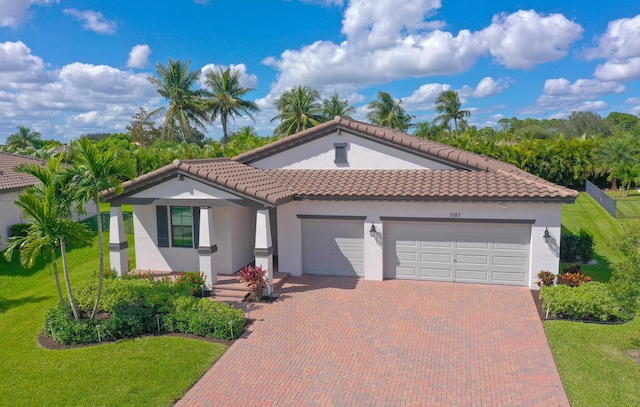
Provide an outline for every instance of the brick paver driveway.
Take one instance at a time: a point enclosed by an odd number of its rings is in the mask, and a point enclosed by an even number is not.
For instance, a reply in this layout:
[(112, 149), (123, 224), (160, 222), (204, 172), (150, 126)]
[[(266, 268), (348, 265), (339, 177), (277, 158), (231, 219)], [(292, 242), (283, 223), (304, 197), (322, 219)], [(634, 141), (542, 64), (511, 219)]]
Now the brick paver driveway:
[(391, 280), (379, 282), (339, 277), (303, 276), (289, 279), (279, 294), (279, 301), (252, 310), (251, 318), (256, 320), (249, 329), (177, 404), (181, 406), (241, 406), (327, 406), (392, 405), (451, 406), (570, 406), (568, 402), (530, 293), (527, 288), (472, 284)]

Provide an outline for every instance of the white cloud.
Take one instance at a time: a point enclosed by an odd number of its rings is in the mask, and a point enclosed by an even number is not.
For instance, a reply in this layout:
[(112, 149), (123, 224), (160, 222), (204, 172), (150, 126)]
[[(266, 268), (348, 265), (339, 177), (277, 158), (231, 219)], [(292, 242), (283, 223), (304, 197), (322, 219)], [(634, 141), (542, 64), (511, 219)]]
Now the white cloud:
[(411, 95), (402, 99), (405, 108), (412, 110), (423, 110), (432, 109), (438, 96), (443, 92), (450, 89), (450, 84), (431, 83), (429, 84), (425, 84), (413, 91)]
[(100, 12), (89, 10), (65, 9), (64, 13), (71, 16), (84, 23), (83, 27), (88, 30), (93, 31), (99, 34), (114, 34), (117, 27), (116, 22), (107, 20)]
[(30, 50), (22, 41), (17, 42), (8, 42), (0, 43), (0, 89), (23, 89), (35, 86), (40, 83), (45, 83), (53, 80), (53, 73), (45, 71), (45, 65), (41, 58), (32, 55)]
[(343, 0), (302, 0), (303, 3), (314, 4), (316, 4), (327, 7), (334, 6), (341, 6), (345, 3), (344, 2)]
[(286, 49), (278, 58), (268, 57), (262, 62), (279, 70), (277, 82), (272, 85), (271, 92), (278, 95), (288, 88), (301, 84), (316, 87), (321, 87), (328, 84), (349, 84), (359, 87), (387, 82), (408, 77), (421, 77), (437, 75), (450, 75), (467, 71), (482, 57), (493, 56), (497, 62), (509, 68), (530, 68), (537, 64), (556, 60), (565, 56), (573, 42), (581, 37), (582, 27), (559, 14), (543, 15), (531, 10), (495, 16), (489, 27), (476, 32), (462, 30), (455, 35), (449, 32), (433, 28), (443, 24), (428, 20), (440, 6), (440, 0), (382, 0), (374, 2), (363, 0), (351, 0), (344, 14), (342, 30), (347, 39), (340, 43), (317, 41), (298, 50)]
[(224, 65), (208, 64), (201, 68), (201, 81), (203, 82), (208, 71), (212, 71), (219, 72), (220, 69), (225, 70), (230, 67), (232, 71), (237, 71), (240, 73), (240, 77), (239, 82), (242, 87), (254, 89), (257, 85), (258, 79), (256, 75), (247, 73), (247, 68), (245, 64), (232, 64), (228, 66)]
[(104, 131), (122, 132), (139, 106), (154, 107), (161, 103), (154, 87), (148, 82), (146, 73), (137, 74), (108, 66), (74, 63), (64, 66), (58, 70), (47, 70), (46, 64), (39, 57), (32, 55), (30, 49), (22, 42), (0, 42), (0, 142), (19, 125), (25, 125), (42, 133), (45, 138), (72, 138), (88, 132)]
[(494, 17), (491, 25), (478, 33), (479, 40), (497, 61), (508, 68), (530, 69), (535, 65), (540, 63), (558, 60), (565, 56), (572, 43), (581, 37), (582, 27), (578, 24), (570, 21), (561, 14), (552, 14), (544, 17), (533, 10), (525, 11), (521, 10), (512, 14), (499, 14)]
[(58, 0), (0, 0), (0, 27), (10, 27), (14, 28), (27, 18), (30, 7), (35, 4), (38, 5), (47, 5), (49, 4), (58, 3)]
[(611, 80), (628, 81), (640, 78), (640, 57), (635, 58), (617, 60), (619, 59), (611, 59), (603, 64), (598, 65), (594, 74), (597, 77), (604, 80)]
[(127, 67), (134, 68), (144, 68), (149, 62), (149, 56), (151, 53), (150, 47), (146, 44), (138, 44), (133, 47), (129, 53), (129, 57), (127, 63)]
[(546, 80), (541, 96), (537, 100), (535, 106), (523, 110), (522, 113), (529, 114), (541, 114), (553, 111), (559, 112), (553, 116), (563, 117), (572, 111), (589, 111), (606, 109), (607, 105), (603, 100), (595, 100), (603, 95), (614, 94), (619, 94), (625, 91), (626, 87), (619, 83), (611, 81), (602, 81), (595, 79), (579, 79), (572, 83), (568, 80), (564, 78)]
[(585, 50), (584, 55), (588, 60), (600, 58), (607, 58), (606, 62), (597, 66), (594, 75), (603, 80), (612, 80), (627, 81), (640, 78), (640, 14), (632, 18), (625, 18), (609, 22), (606, 32), (598, 38), (596, 47)]
[(640, 104), (640, 97), (636, 97), (632, 98), (629, 98), (624, 101), (625, 104)]
[(496, 80), (491, 77), (486, 77), (481, 80), (475, 88), (472, 88), (466, 85), (458, 91), (460, 98), (482, 98), (499, 94), (503, 91), (508, 88), (509, 84), (506, 79), (500, 79)]

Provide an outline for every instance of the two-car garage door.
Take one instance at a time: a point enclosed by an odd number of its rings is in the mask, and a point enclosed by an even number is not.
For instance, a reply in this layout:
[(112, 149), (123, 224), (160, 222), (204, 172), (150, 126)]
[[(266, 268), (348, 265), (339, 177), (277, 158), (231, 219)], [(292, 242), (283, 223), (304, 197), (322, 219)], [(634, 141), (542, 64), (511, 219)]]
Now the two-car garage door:
[(520, 224), (428, 221), (424, 222), (384, 221), (384, 274), (386, 278), (450, 281), (519, 285), (527, 285), (530, 234), (531, 230), (530, 224)]

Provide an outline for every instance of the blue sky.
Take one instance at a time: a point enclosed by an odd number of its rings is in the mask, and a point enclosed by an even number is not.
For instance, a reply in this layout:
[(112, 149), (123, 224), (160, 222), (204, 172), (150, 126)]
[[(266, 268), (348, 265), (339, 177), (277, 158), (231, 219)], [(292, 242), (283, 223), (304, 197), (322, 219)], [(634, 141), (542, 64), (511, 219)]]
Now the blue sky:
[[(576, 110), (594, 111), (604, 117), (612, 110), (640, 115), (640, 3), (636, 0), (599, 1), (495, 0), (491, 1), (401, 0), (214, 0), (142, 1), (0, 0), (0, 144), (22, 124), (40, 132), (45, 137), (65, 141), (90, 132), (123, 132), (140, 105), (150, 110), (164, 104), (146, 78), (167, 58), (191, 60), (191, 68), (204, 71), (230, 65), (242, 71), (242, 84), (256, 89), (247, 96), (262, 108), (253, 121), (239, 117), (230, 130), (252, 124), (261, 136), (270, 134), (276, 124), (269, 121), (276, 113), (272, 103), (284, 91), (299, 84), (314, 87), (327, 97), (335, 91), (357, 108), (356, 118), (365, 119), (368, 104), (380, 89), (403, 101), (403, 106), (420, 121), (434, 119), (433, 104), (440, 91), (450, 88), (459, 92), (465, 108), (472, 110), (471, 124), (493, 127), (503, 117), (561, 118)], [(221, 127), (218, 123), (208, 127), (210, 138), (221, 138)]]

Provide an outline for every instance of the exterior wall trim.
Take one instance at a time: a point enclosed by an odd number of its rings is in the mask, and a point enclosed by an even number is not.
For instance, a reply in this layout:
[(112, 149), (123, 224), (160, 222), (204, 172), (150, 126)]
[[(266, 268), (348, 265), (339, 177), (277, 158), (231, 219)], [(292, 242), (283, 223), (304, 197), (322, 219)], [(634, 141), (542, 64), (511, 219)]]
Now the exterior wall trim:
[(214, 253), (218, 251), (218, 248), (216, 244), (215, 244), (211, 246), (199, 246), (197, 249), (197, 253), (199, 254), (206, 255)]
[(445, 218), (413, 217), (393, 217), (381, 216), (379, 220), (386, 221), (398, 221), (421, 222), (445, 222), (468, 223), (491, 223), (514, 224), (534, 224), (536, 221), (532, 219), (499, 219), (485, 218), (487, 219), (479, 218)]
[(254, 251), (254, 256), (261, 256), (265, 257), (273, 254), (274, 251), (272, 246), (271, 246), (267, 248), (255, 248)]
[(114, 243), (109, 243), (108, 246), (108, 250), (111, 251), (116, 251), (123, 250), (128, 248), (128, 242), (126, 241), (122, 241), (124, 242)]
[(308, 215), (298, 214), (297, 217), (299, 219), (326, 219), (349, 220), (365, 220), (368, 218), (365, 216), (347, 216), (325, 215)]

